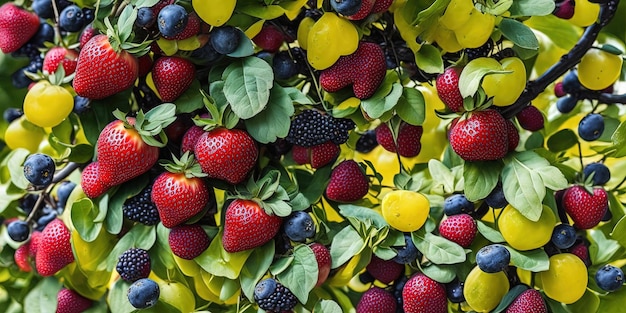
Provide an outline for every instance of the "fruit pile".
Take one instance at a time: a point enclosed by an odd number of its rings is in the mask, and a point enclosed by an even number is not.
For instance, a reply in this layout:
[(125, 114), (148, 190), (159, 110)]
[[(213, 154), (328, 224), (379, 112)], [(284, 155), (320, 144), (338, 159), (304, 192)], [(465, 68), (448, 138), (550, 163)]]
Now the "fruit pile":
[(0, 105), (4, 112), (0, 127), (0, 306), (9, 312), (184, 312), (407, 312), (620, 312), (626, 303), (623, 286), (626, 255), (626, 102), (623, 19), (626, 7), (617, 0), (536, 0), (532, 1), (416, 0), (130, 0), (126, 1), (4, 0), (0, 8)]

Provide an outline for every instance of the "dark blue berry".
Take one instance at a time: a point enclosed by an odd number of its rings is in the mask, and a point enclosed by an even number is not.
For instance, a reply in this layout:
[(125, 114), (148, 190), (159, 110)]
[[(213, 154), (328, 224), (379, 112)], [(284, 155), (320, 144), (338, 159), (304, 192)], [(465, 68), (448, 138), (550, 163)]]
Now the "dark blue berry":
[(257, 57), (262, 59), (268, 63), (272, 65), (273, 61), (274, 54), (268, 51), (266, 51), (262, 50), (257, 53), (256, 54)]
[(22, 242), (28, 239), (30, 232), (30, 227), (28, 223), (22, 220), (16, 220), (9, 223), (7, 227), (7, 232), (9, 236), (13, 241), (18, 242)]
[(49, 211), (44, 213), (44, 215), (40, 216), (37, 220), (37, 225), (35, 229), (38, 231), (43, 231), (43, 230), (47, 224), (48, 224), (52, 221), (57, 217), (57, 211), (55, 210), (50, 206), (45, 206), (51, 210)]
[(601, 220), (603, 222), (607, 222), (611, 220), (613, 216), (611, 211), (610, 208), (607, 208), (604, 215)]
[(20, 207), (23, 212), (28, 215), (32, 210), (38, 198), (39, 197), (35, 194), (26, 194), (20, 201)]
[(94, 9), (85, 7), (86, 8), (82, 8), (82, 10), (84, 17), (85, 21), (85, 25), (93, 21), (95, 17), (94, 12), (95, 14), (95, 10)]
[(461, 303), (465, 301), (465, 298), (463, 292), (464, 283), (462, 282), (457, 279), (456, 279), (451, 282), (446, 284), (445, 286), (448, 299), (453, 303)]
[(611, 176), (610, 171), (608, 167), (602, 163), (590, 163), (584, 167), (583, 172), (585, 179), (593, 174), (592, 180), (594, 185), (604, 185), (610, 180)]
[(203, 65), (207, 65), (212, 63), (218, 60), (222, 55), (215, 50), (211, 44), (208, 43), (200, 48), (195, 50), (191, 53), (191, 57), (192, 61), (196, 64)]
[(484, 200), (490, 207), (495, 208), (503, 208), (508, 205), (508, 202), (505, 197), (503, 189), (501, 183), (498, 183), (496, 186)]
[(151, 195), (152, 185), (148, 185), (138, 194), (126, 200), (122, 207), (124, 216), (129, 220), (141, 223), (149, 226), (156, 225), (160, 220), (159, 214), (155, 204), (151, 201)]
[(342, 14), (343, 15), (348, 16), (356, 14), (360, 9), (362, 5), (362, 0), (330, 0), (331, 7), (338, 13)]
[(578, 126), (578, 133), (580, 137), (584, 140), (589, 141), (593, 141), (598, 139), (601, 137), (604, 130), (604, 119), (602, 115), (595, 113), (591, 113), (582, 118)]
[(132, 306), (138, 309), (142, 309), (149, 308), (153, 306), (157, 303), (160, 293), (160, 289), (157, 283), (151, 279), (147, 278), (143, 278), (134, 282), (128, 289), (128, 300)]
[(11, 77), (11, 81), (14, 88), (21, 89), (26, 88), (33, 82), (27, 75), (26, 77), (25, 71), (27, 70), (27, 66), (23, 68), (19, 69), (12, 74)]
[(69, 196), (74, 189), (76, 185), (76, 183), (69, 181), (64, 181), (59, 184), (59, 185), (57, 189), (57, 203), (64, 207), (66, 203)]
[(398, 263), (403, 264), (407, 264), (411, 263), (421, 257), (421, 253), (417, 249), (410, 235), (408, 234), (404, 234), (404, 238), (405, 244), (404, 246), (397, 246), (393, 247), (397, 252), (397, 254), (392, 260)]
[(117, 272), (119, 273), (121, 278), (127, 281), (132, 282), (136, 281), (142, 278), (147, 278), (150, 273), (151, 267), (151, 260), (147, 251), (139, 248), (131, 248), (120, 254), (116, 268)]
[(75, 96), (74, 97), (74, 103), (73, 112), (77, 114), (81, 114), (85, 112), (90, 109), (91, 99), (77, 95)]
[[(47, 42), (53, 42), (54, 40), (54, 30), (53, 26), (47, 23), (41, 23), (37, 32), (29, 41), (30, 42), (36, 47), (44, 47), (44, 43)], [(37, 55), (38, 53), (39, 55), (39, 51), (35, 49)]]
[(580, 82), (578, 78), (577, 71), (573, 70), (572, 70), (565, 74), (565, 75), (562, 81), (562, 86), (564, 91), (572, 95), (576, 95), (581, 89), (582, 88)]
[(555, 226), (552, 234), (551, 241), (557, 248), (562, 249), (566, 249), (571, 247), (575, 242), (577, 237), (575, 228), (568, 224), (560, 224)]
[(173, 37), (181, 33), (185, 28), (188, 22), (188, 14), (183, 7), (177, 4), (171, 4), (164, 7), (159, 13), (157, 18), (157, 22), (158, 28), (161, 34), (165, 37)]
[(291, 78), (297, 74), (298, 74), (299, 70), (298, 66), (295, 62), (291, 57), (287, 51), (283, 51), (276, 53), (272, 61), (272, 67), (274, 72), (275, 78), (281, 80), (285, 80)]
[(60, 14), (59, 19), (59, 27), (63, 30), (70, 32), (78, 32), (86, 25), (86, 21), (85, 16), (81, 8), (76, 5), (72, 4), (63, 9)]
[(254, 298), (261, 309), (271, 312), (280, 312), (291, 311), (297, 303), (297, 299), (291, 291), (273, 278), (266, 278), (255, 285), (254, 294)]
[(32, 10), (41, 18), (44, 19), (52, 18), (54, 16), (54, 12), (52, 4), (52, 0), (33, 0), (32, 4), (31, 5)]
[(3, 119), (8, 123), (9, 123), (23, 115), (23, 111), (21, 109), (15, 108), (7, 108), (3, 113)]
[(240, 31), (236, 28), (232, 26), (221, 26), (213, 29), (210, 33), (210, 43), (217, 52), (221, 54), (228, 54), (234, 52), (240, 44)]
[(307, 240), (305, 239), (311, 238), (315, 235), (316, 229), (315, 224), (311, 216), (307, 213), (303, 211), (297, 211), (292, 213), (285, 219), (284, 224), (284, 229), (285, 233), (290, 240), (297, 242), (303, 242)]
[(456, 215), (458, 214), (465, 213), (469, 214), (473, 213), (475, 209), (474, 204), (467, 199), (464, 194), (453, 194), (444, 200), (444, 209), (443, 207), (444, 213), (448, 216)]
[(493, 40), (489, 38), (486, 43), (481, 46), (477, 48), (467, 48), (464, 50), (465, 54), (468, 58), (469, 61), (482, 57), (487, 57), (492, 50), (495, 44)]
[(510, 262), (510, 252), (506, 248), (506, 247), (500, 244), (493, 244), (482, 247), (476, 254), (476, 263), (479, 268), (484, 272), (489, 273), (494, 273), (499, 272), (505, 270)]
[(53, 159), (49, 156), (45, 154), (40, 153), (36, 153), (28, 156), (24, 163), (24, 167), (23, 171), (26, 178), (30, 183), (36, 186), (45, 186), (49, 185), (52, 181), (53, 177), (56, 167)]
[(619, 290), (622, 286), (624, 281), (624, 275), (623, 270), (619, 268), (612, 265), (606, 264), (597, 271), (595, 277), (596, 282), (598, 286), (602, 289), (606, 291), (611, 292)]
[(156, 17), (152, 8), (148, 7), (141, 7), (143, 8), (139, 8), (137, 14), (137, 18), (135, 22), (135, 25), (142, 28), (149, 28), (154, 25), (156, 21)]
[(371, 151), (377, 146), (378, 146), (378, 143), (376, 139), (376, 133), (374, 129), (372, 129), (367, 131), (360, 136), (356, 143), (355, 150), (361, 153), (367, 153)]
[(557, 100), (556, 106), (558, 111), (562, 113), (568, 113), (572, 111), (577, 104), (578, 102), (578, 98), (574, 96), (570, 95), (565, 95), (567, 96), (562, 97)]

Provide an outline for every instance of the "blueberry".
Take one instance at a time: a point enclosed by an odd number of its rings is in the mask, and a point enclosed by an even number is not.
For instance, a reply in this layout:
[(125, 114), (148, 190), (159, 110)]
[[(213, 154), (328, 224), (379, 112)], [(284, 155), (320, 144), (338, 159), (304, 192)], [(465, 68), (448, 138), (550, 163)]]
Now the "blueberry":
[(257, 299), (266, 299), (270, 297), (274, 292), (276, 289), (277, 285), (277, 281), (273, 278), (266, 278), (258, 283), (255, 287), (254, 292), (254, 298)]
[(28, 239), (30, 232), (30, 227), (28, 223), (22, 220), (16, 220), (9, 223), (7, 227), (7, 233), (11, 239), (17, 242), (22, 242)]
[(87, 21), (83, 12), (81, 8), (76, 5), (72, 4), (63, 9), (60, 14), (59, 19), (59, 27), (64, 30), (70, 32), (77, 32), (81, 30), (85, 26)]
[(84, 23), (85, 25), (93, 21), (95, 17), (95, 11), (94, 9), (85, 7), (86, 8), (82, 8), (82, 10), (84, 17), (85, 21)]
[(20, 200), (20, 204), (19, 206), (26, 215), (30, 214), (38, 198), (39, 197), (35, 194), (27, 194)]
[(261, 50), (256, 55), (256, 56), (266, 61), (267, 63), (272, 64), (273, 62), (273, 60), (274, 54), (270, 52)]
[(20, 89), (26, 88), (33, 82), (27, 75), (26, 77), (25, 71), (27, 70), (27, 66), (23, 68), (19, 69), (12, 74), (11, 76), (11, 80), (12, 84), (15, 88)]
[(572, 111), (577, 104), (578, 102), (578, 98), (574, 96), (568, 95), (558, 99), (556, 105), (558, 111), (562, 113), (568, 113)]
[(299, 70), (298, 66), (295, 62), (291, 57), (287, 51), (282, 51), (277, 53), (276, 53), (272, 61), (272, 66), (276, 79), (283, 80), (288, 79), (298, 74)]
[(500, 244), (492, 244), (482, 247), (476, 254), (476, 262), (478, 266), (483, 272), (490, 273), (494, 273), (499, 272), (505, 270), (508, 266), (510, 262), (510, 252), (506, 248), (506, 247)]
[(444, 204), (444, 213), (448, 216), (464, 213), (470, 214), (474, 212), (475, 208), (473, 203), (468, 200), (463, 194), (454, 194), (445, 199)]
[(304, 242), (308, 238), (312, 238), (315, 234), (316, 229), (315, 224), (311, 216), (307, 213), (303, 211), (297, 211), (292, 213), (285, 219), (284, 223), (284, 227), (285, 233), (290, 240), (297, 242)]
[(38, 17), (45, 19), (51, 18), (54, 16), (54, 12), (52, 4), (52, 0), (33, 0), (32, 4), (31, 5), (32, 10), (38, 15)]
[(3, 119), (8, 123), (9, 123), (23, 115), (23, 111), (21, 109), (15, 108), (7, 108), (3, 113)]
[(143, 7), (138, 9), (137, 16), (135, 23), (136, 26), (144, 28), (149, 28), (154, 25), (156, 21), (156, 17), (152, 8), (148, 7)]
[(622, 287), (624, 279), (624, 272), (620, 268), (607, 264), (601, 268), (597, 271), (595, 277), (597, 285), (602, 289), (609, 292), (617, 291)]
[(495, 208), (503, 208), (508, 205), (508, 202), (505, 197), (503, 189), (501, 183), (498, 183), (496, 186), (484, 200), (490, 207)]
[(164, 7), (159, 13), (157, 19), (158, 28), (161, 33), (164, 37), (173, 37), (181, 33), (185, 28), (188, 22), (188, 14), (183, 7), (177, 4), (171, 4)]
[(580, 137), (584, 140), (588, 141), (592, 141), (596, 140), (600, 138), (604, 130), (604, 118), (599, 114), (595, 113), (591, 113), (582, 118), (578, 126), (578, 133)]
[(218, 53), (223, 54), (228, 54), (234, 52), (240, 44), (240, 31), (236, 28), (232, 26), (224, 26), (213, 29), (210, 34), (210, 42), (213, 47)]
[(581, 87), (581, 86), (580, 82), (578, 78), (577, 71), (573, 70), (567, 73), (563, 78), (562, 83), (563, 90), (568, 93), (574, 95), (580, 91)]
[(74, 96), (74, 103), (73, 112), (77, 114), (81, 114), (85, 112), (90, 108), (91, 100), (91, 99), (90, 99), (78, 95)]
[(610, 171), (608, 167), (602, 163), (590, 163), (584, 167), (583, 172), (585, 179), (593, 174), (592, 180), (594, 185), (604, 185), (610, 180), (611, 176)]
[(215, 50), (211, 44), (206, 44), (200, 48), (195, 50), (191, 53), (191, 57), (194, 63), (201, 65), (206, 65), (214, 62), (218, 60), (222, 55)]
[[(37, 47), (43, 47), (45, 42), (53, 42), (54, 40), (54, 29), (51, 24), (45, 23), (41, 23), (37, 32), (29, 41), (34, 45)], [(39, 54), (39, 50), (36, 50), (36, 53)]]
[(45, 154), (40, 153), (36, 153), (28, 156), (24, 163), (24, 167), (23, 171), (26, 178), (30, 183), (36, 186), (45, 186), (49, 185), (52, 181), (55, 170), (55, 164), (53, 159), (49, 156)]
[(331, 7), (338, 13), (339, 13), (346, 16), (353, 15), (357, 13), (361, 7), (362, 3), (362, 0), (330, 0)]
[(457, 279), (456, 279), (451, 282), (446, 284), (445, 286), (448, 299), (453, 303), (461, 303), (465, 301), (465, 298), (463, 292), (464, 283), (462, 282)]
[(64, 207), (70, 194), (76, 186), (76, 183), (69, 181), (62, 181), (64, 182), (60, 183), (57, 189), (57, 201), (60, 205), (60, 206)]
[(35, 229), (39, 231), (43, 231), (43, 230), (48, 223), (49, 223), (57, 217), (57, 213), (56, 210), (52, 209), (52, 207), (48, 206), (52, 210), (46, 213), (37, 219), (37, 225)]
[(367, 153), (371, 151), (378, 146), (378, 141), (377, 143), (375, 131), (376, 130), (372, 129), (367, 131), (357, 140), (355, 150), (361, 153)]
[(157, 303), (160, 293), (160, 289), (158, 285), (154, 280), (147, 278), (143, 278), (136, 281), (129, 287), (128, 292), (128, 299), (132, 306), (138, 309), (142, 309), (149, 308), (153, 306)]
[(574, 227), (568, 224), (560, 224), (555, 226), (552, 234), (551, 241), (557, 248), (562, 249), (566, 249), (572, 246), (575, 242), (577, 237), (576, 235), (576, 231)]
[(405, 244), (404, 246), (397, 246), (393, 248), (397, 251), (397, 254), (392, 260), (398, 263), (403, 264), (408, 264), (412, 262), (421, 257), (420, 253), (417, 249), (410, 235), (408, 234), (404, 234)]

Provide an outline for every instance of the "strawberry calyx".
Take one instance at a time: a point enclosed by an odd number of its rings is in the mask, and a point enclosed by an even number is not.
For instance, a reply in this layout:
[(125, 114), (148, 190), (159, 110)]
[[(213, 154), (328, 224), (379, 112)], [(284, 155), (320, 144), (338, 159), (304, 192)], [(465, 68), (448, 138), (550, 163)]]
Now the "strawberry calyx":
[(186, 178), (192, 178), (196, 177), (200, 178), (209, 176), (207, 174), (202, 172), (200, 164), (198, 163), (193, 154), (187, 151), (179, 158), (172, 154), (172, 160), (162, 160), (158, 163), (166, 170), (172, 173), (180, 173), (184, 174)]
[(168, 139), (164, 129), (166, 127), (176, 120), (176, 106), (172, 103), (164, 103), (157, 106), (144, 114), (142, 110), (138, 111), (133, 121), (129, 120), (126, 113), (123, 112), (118, 109), (113, 112), (113, 115), (120, 120), (123, 121), (126, 128), (134, 128), (139, 134), (144, 142), (149, 145), (157, 147), (162, 147), (166, 146)]
[(208, 116), (200, 116), (193, 119), (193, 121), (197, 126), (202, 127), (205, 131), (209, 131), (221, 127), (232, 129), (239, 123), (239, 118), (232, 110), (228, 103), (219, 103), (214, 98), (207, 94), (204, 90), (200, 90), (203, 99), (202, 100), (208, 112)]
[(133, 26), (137, 17), (138, 9), (131, 5), (127, 5), (118, 17), (115, 27), (107, 16), (104, 21), (107, 36), (108, 36), (112, 49), (117, 53), (125, 51), (137, 57), (147, 54), (150, 50), (150, 46), (153, 40), (149, 40), (145, 39), (140, 42), (133, 42), (134, 38)]

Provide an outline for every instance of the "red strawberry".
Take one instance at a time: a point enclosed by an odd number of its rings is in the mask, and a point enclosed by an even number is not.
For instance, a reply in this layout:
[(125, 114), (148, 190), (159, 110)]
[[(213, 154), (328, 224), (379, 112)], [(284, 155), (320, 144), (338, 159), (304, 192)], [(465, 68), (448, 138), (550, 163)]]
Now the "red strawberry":
[(473, 241), (477, 232), (477, 225), (475, 220), (468, 214), (459, 214), (457, 215), (449, 216), (440, 223), (439, 228), (439, 232), (441, 236), (451, 241), (456, 243), (465, 248), (469, 247)]
[(231, 184), (237, 184), (243, 181), (248, 175), (255, 165), (258, 157), (258, 149), (255, 142), (249, 134), (243, 130), (236, 129), (217, 128), (203, 134), (199, 139), (194, 148), (197, 159), (204, 173), (208, 174), (209, 177), (224, 180)]
[(375, 4), (376, 0), (362, 0), (360, 9), (355, 14), (348, 16), (346, 16), (347, 19), (352, 20), (361, 20), (367, 17), (372, 11)]
[(38, 246), (35, 260), (37, 272), (43, 276), (51, 276), (75, 260), (73, 254), (70, 240), (71, 236), (70, 232), (61, 219), (55, 219), (48, 224), (47, 224), (42, 233)]
[(388, 124), (384, 123), (379, 125), (376, 129), (376, 141), (386, 150), (392, 152), (398, 151), (398, 154), (404, 157), (415, 157), (420, 153), (421, 149), (421, 142), (420, 142), (423, 131), (422, 126), (417, 126), (402, 122), (399, 127), (397, 137), (395, 142), (393, 136)]
[(579, 229), (589, 229), (594, 227), (599, 224), (608, 208), (608, 196), (606, 190), (601, 187), (593, 187), (593, 193), (586, 190), (584, 186), (579, 185), (575, 185), (568, 188), (563, 195), (562, 204), (565, 210), (574, 222), (574, 226)]
[(405, 269), (404, 264), (397, 263), (393, 260), (383, 260), (379, 258), (375, 255), (373, 255), (370, 261), (370, 263), (366, 266), (366, 270), (376, 279), (385, 284), (389, 284), (399, 278), (403, 273)]
[(202, 179), (198, 177), (188, 176), (184, 173), (178, 173), (164, 172), (158, 176), (154, 183), (151, 194), (151, 198), (159, 213), (160, 219), (165, 227), (171, 228), (181, 224), (202, 212), (209, 201), (209, 193), (207, 187)]
[(153, 67), (153, 61), (150, 55), (146, 54), (138, 58), (138, 77), (146, 77)]
[(352, 160), (344, 160), (334, 168), (331, 174), (330, 180), (326, 188), (326, 195), (328, 199), (340, 202), (352, 202), (361, 199), (368, 193), (369, 187), (369, 182), (367, 177), (356, 161)]
[(252, 38), (253, 42), (261, 49), (272, 53), (278, 52), (280, 48), (285, 40), (285, 35), (276, 27), (270, 24), (264, 24), (261, 30), (257, 35)]
[(345, 87), (351, 84), (355, 96), (360, 99), (366, 99), (372, 96), (376, 91), (384, 79), (386, 72), (386, 63), (384, 53), (381, 47), (377, 44), (369, 42), (361, 42), (355, 52), (350, 55), (340, 57), (337, 62), (329, 68), (322, 71), (320, 75), (320, 83), (323, 89), (329, 92), (336, 92)]
[(467, 161), (484, 161), (500, 159), (505, 156), (508, 151), (508, 139), (506, 121), (498, 112), (492, 109), (488, 109), (483, 111), (475, 111), (470, 113), (466, 119), (458, 120), (450, 130), (449, 139), (452, 149), (463, 159)]
[(569, 252), (579, 257), (585, 264), (588, 268), (591, 264), (591, 261), (589, 253), (589, 250), (587, 246), (584, 242), (579, 242), (581, 243), (577, 243), (569, 249)]
[(517, 147), (519, 143), (520, 138), (519, 133), (516, 127), (511, 120), (506, 120), (506, 127), (508, 142), (508, 151), (514, 151)]
[(80, 313), (85, 311), (92, 306), (92, 300), (86, 298), (74, 291), (69, 289), (63, 288), (58, 292), (57, 297), (57, 306), (56, 313)]
[(166, 6), (174, 3), (174, 0), (158, 0), (158, 1), (154, 6), (150, 7), (154, 14), (154, 16), (158, 16), (159, 12)]
[(436, 81), (436, 85), (437, 93), (439, 97), (442, 101), (451, 111), (456, 112), (460, 112), (464, 111), (463, 104), (463, 98), (460, 92), (459, 87), (459, 78), (463, 68), (452, 66), (454, 67), (448, 67), (442, 74), (438, 75)]
[(224, 227), (222, 242), (224, 249), (228, 252), (232, 253), (246, 250), (258, 247), (263, 245), (273, 238), (278, 232), (282, 223), (282, 218), (275, 215), (270, 215), (256, 202), (251, 200), (235, 199), (228, 207), (225, 214)]
[(16, 264), (21, 271), (26, 272), (31, 272), (32, 268), (30, 262), (30, 241), (26, 243), (17, 248), (14, 253), (14, 259)]
[(40, 231), (33, 231), (29, 243), (30, 247), (29, 248), (29, 256), (34, 259), (36, 255), (41, 237), (42, 232)]
[(371, 11), (371, 13), (382, 13), (388, 10), (391, 5), (392, 5), (394, 0), (376, 0), (373, 7)]
[(397, 305), (396, 301), (393, 295), (389, 292), (381, 288), (374, 286), (366, 291), (361, 297), (357, 305), (356, 310), (357, 313), (395, 313)]
[(314, 168), (320, 168), (334, 161), (338, 156), (340, 152), (339, 146), (335, 144), (331, 141), (308, 148), (296, 145), (292, 146), (292, 153), (294, 161), (299, 164), (310, 164)]
[(155, 61), (152, 71), (152, 75), (155, 86), (161, 98), (165, 102), (171, 102), (175, 100), (187, 90), (192, 83), (195, 77), (195, 67), (189, 60), (174, 56), (164, 56)]
[(446, 291), (444, 286), (423, 274), (419, 273), (410, 278), (406, 283), (402, 291), (403, 305), (404, 312), (409, 313), (444, 313), (448, 312), (447, 305)]
[(183, 40), (191, 37), (196, 35), (200, 32), (201, 24), (202, 26), (202, 21), (195, 12), (193, 12), (188, 14), (188, 21), (184, 29), (178, 34), (172, 37), (162, 36), (167, 39), (179, 40)]
[(538, 290), (532, 289), (527, 289), (518, 296), (509, 306), (505, 312), (508, 313), (546, 313), (548, 312), (546, 304)]
[(331, 268), (331, 257), (329, 249), (325, 246), (320, 243), (315, 242), (317, 243), (313, 243), (309, 246), (313, 252), (315, 256), (316, 260), (318, 264), (318, 277), (316, 287), (320, 286), (325, 282), (329, 275)]
[(90, 198), (96, 198), (103, 194), (111, 187), (109, 184), (105, 184), (100, 178), (99, 171), (99, 162), (95, 161), (87, 165), (83, 170), (81, 174), (81, 186), (85, 195)]
[(67, 49), (64, 47), (57, 46), (52, 48), (46, 53), (43, 61), (43, 65), (42, 70), (48, 73), (55, 73), (60, 63), (61, 65), (62, 63), (65, 75), (73, 74), (76, 68), (78, 54), (75, 50)]
[(27, 11), (17, 6), (13, 2), (8, 2), (0, 6), (0, 50), (6, 54), (17, 51), (21, 47), (34, 35), (37, 33), (40, 24), (39, 17), (35, 13)]
[(519, 123), (522, 128), (531, 131), (538, 131), (544, 127), (544, 118), (541, 112), (534, 105), (529, 105), (516, 114), (516, 117)]
[(204, 230), (199, 224), (194, 224), (192, 225), (180, 225), (172, 228), (169, 234), (168, 241), (172, 252), (177, 256), (184, 259), (191, 260), (203, 253), (209, 246), (210, 242), (210, 238)]
[(199, 139), (205, 132), (202, 127), (201, 127), (194, 125), (187, 130), (183, 136), (182, 142), (181, 145), (181, 152), (183, 153), (189, 151), (193, 153), (194, 151), (195, 146)]
[(100, 34), (95, 36), (86, 43), (79, 53), (78, 62), (73, 83), (73, 87), (78, 95), (91, 99), (101, 99), (115, 94), (132, 86), (138, 76), (138, 62), (136, 57), (124, 50), (114, 48), (111, 43), (107, 35)]
[(87, 42), (99, 33), (97, 29), (94, 28), (92, 24), (89, 24), (89, 25), (85, 27), (81, 33), (79, 40), (79, 48), (82, 49), (87, 43)]

